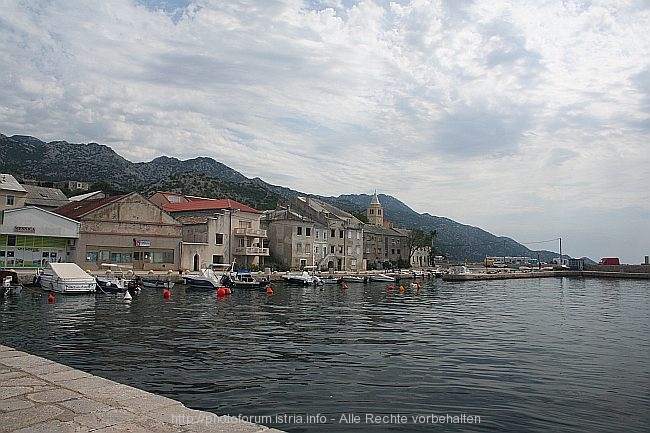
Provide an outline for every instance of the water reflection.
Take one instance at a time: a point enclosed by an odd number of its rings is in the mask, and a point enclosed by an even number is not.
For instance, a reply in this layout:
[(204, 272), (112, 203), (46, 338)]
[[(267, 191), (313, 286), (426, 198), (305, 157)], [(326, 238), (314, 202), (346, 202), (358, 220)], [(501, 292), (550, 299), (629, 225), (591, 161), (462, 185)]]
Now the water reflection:
[(1, 341), (93, 373), (183, 401), (188, 406), (230, 415), (326, 414), (327, 424), (311, 425), (281, 422), (275, 426), (290, 431), (347, 431), (354, 430), (429, 431), (434, 425), (340, 425), (341, 413), (423, 415), (451, 413), (481, 415), (482, 425), (444, 425), (449, 430), (495, 429), (513, 431), (610, 431), (624, 426), (630, 431), (645, 429), (644, 409), (649, 405), (650, 371), (647, 363), (650, 343), (649, 296), (646, 282), (622, 281), (614, 289), (609, 280), (540, 279), (451, 284), (433, 279), (421, 289), (389, 290), (383, 284), (350, 284), (347, 290), (336, 287), (287, 288), (274, 285), (275, 293), (238, 291), (222, 299), (213, 292), (173, 287), (171, 299), (165, 301), (160, 290), (148, 289), (128, 303), (116, 296), (57, 297), (56, 304), (48, 304), (42, 293), (28, 290), (18, 299), (0, 299)]

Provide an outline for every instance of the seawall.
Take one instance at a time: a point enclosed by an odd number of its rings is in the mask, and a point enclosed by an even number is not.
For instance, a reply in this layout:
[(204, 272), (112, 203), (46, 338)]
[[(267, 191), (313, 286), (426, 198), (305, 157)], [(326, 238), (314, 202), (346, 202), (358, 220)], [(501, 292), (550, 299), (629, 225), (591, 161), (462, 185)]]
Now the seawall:
[(105, 379), (4, 345), (0, 345), (0, 432), (125, 432), (137, 432), (166, 433), (170, 432), (271, 433), (279, 433), (282, 431), (249, 422), (238, 417), (219, 416), (212, 413), (188, 408), (178, 401)]

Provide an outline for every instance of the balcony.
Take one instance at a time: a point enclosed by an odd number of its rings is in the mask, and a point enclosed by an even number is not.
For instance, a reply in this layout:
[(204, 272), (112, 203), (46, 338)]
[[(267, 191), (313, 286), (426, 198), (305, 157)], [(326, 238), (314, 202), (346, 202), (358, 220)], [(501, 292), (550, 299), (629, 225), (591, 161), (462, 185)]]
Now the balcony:
[(240, 237), (253, 237), (266, 238), (267, 236), (267, 230), (250, 228), (235, 228), (234, 231), (234, 235)]
[(269, 256), (269, 248), (253, 247), (237, 247), (233, 250), (235, 255), (244, 256)]

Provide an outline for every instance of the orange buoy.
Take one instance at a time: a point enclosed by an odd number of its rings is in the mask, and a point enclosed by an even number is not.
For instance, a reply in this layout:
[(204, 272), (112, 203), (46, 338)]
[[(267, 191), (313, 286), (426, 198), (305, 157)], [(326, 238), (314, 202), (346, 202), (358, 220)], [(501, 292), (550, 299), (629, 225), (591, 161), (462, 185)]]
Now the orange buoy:
[(171, 294), (170, 290), (166, 289), (163, 290), (163, 295), (164, 299), (170, 299)]
[(226, 295), (226, 291), (224, 287), (219, 287), (217, 291), (217, 295), (220, 297), (222, 297)]
[(48, 297), (48, 302), (51, 304), (55, 303), (55, 299), (53, 295), (53, 294), (50, 293)]
[(267, 294), (271, 295), (273, 294), (273, 290), (272, 287), (269, 286), (266, 290)]
[(399, 291), (402, 292), (404, 292), (405, 289), (404, 288), (401, 284), (399, 287)]

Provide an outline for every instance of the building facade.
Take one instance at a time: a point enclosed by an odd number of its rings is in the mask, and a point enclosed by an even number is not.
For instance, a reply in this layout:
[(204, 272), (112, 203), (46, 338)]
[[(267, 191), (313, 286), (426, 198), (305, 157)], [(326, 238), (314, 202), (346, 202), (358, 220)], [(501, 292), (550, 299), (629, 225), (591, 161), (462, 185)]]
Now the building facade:
[(311, 220), (289, 208), (283, 208), (272, 211), (266, 211), (262, 224), (267, 230), (271, 256), (285, 267), (294, 270), (303, 269), (307, 266), (316, 266), (323, 270), (322, 262), (328, 253), (327, 235), (329, 231), (323, 225)]
[(67, 217), (80, 223), (79, 240), (70, 254), (71, 260), (83, 268), (93, 270), (100, 269), (102, 264), (110, 263), (130, 266), (137, 270), (180, 270), (180, 248), (182, 237), (181, 224), (168, 214), (137, 193), (133, 192), (128, 194), (112, 196), (94, 200), (83, 200), (71, 203), (55, 210), (57, 214)]
[(0, 228), (0, 268), (41, 268), (46, 266), (48, 262), (67, 262), (72, 261), (71, 254), (76, 247), (80, 230), (80, 223), (74, 220), (43, 209), (31, 206), (21, 208), (5, 210)]
[(9, 209), (24, 208), (27, 192), (23, 186), (10, 174), (0, 174), (0, 212)]
[(168, 192), (157, 192), (151, 196), (151, 201), (183, 223), (182, 262), (183, 269), (199, 270), (211, 264), (236, 262), (238, 267), (263, 267), (264, 258), (269, 256), (269, 249), (266, 245), (267, 233), (261, 226), (262, 212), (231, 199), (214, 199), (191, 196)]
[[(363, 260), (363, 223), (351, 214), (325, 202), (311, 197), (295, 197), (291, 202), (291, 208), (308, 219), (313, 221), (322, 227), (319, 241), (326, 241), (327, 252), (317, 260), (315, 265), (320, 269), (330, 269), (348, 271), (357, 271), (365, 269), (365, 264)], [(325, 232), (325, 239), (322, 238)]]

